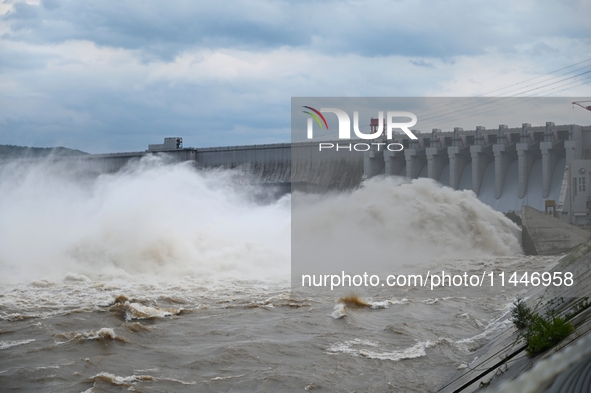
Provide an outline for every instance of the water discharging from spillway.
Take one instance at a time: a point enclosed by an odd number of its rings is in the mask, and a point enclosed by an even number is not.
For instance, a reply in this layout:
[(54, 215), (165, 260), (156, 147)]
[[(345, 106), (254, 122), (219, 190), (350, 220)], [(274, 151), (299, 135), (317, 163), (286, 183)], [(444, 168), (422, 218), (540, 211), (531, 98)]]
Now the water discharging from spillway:
[[(405, 260), (421, 260), (415, 268), (475, 272), (494, 269), (539, 271), (555, 263), (554, 259), (521, 256), (516, 234), (519, 230), (501, 215), (479, 202), (471, 192), (454, 191), (424, 179), (408, 183), (376, 178), (356, 191), (322, 196), (303, 196), (308, 204), (291, 208), (296, 195), (270, 200), (260, 188), (249, 184), (239, 173), (219, 171), (199, 172), (187, 164), (171, 163), (156, 156), (131, 164), (119, 173), (92, 174), (90, 168), (49, 161), (38, 164), (3, 164), (0, 174), (0, 387), (33, 391), (52, 386), (57, 390), (88, 392), (120, 389), (150, 391), (290, 391), (321, 388), (325, 391), (377, 390), (434, 391), (455, 369), (464, 367), (473, 357), (473, 352), (508, 323), (500, 318), (522, 288), (395, 288), (366, 289), (360, 294), (372, 308), (353, 308), (340, 304), (335, 294), (317, 293), (300, 295), (291, 291), (289, 278), (292, 234), (315, 246), (318, 233), (326, 240), (356, 231), (374, 248), (405, 250)], [(309, 229), (291, 225), (293, 213), (312, 220)]]
[(0, 169), (0, 237), (3, 241), (0, 258), (5, 268), (3, 279), (35, 279), (61, 276), (69, 272), (94, 275), (101, 274), (222, 276), (226, 275), (250, 278), (260, 275), (287, 274), (289, 270), (290, 205), (288, 197), (270, 204), (262, 204), (253, 199), (253, 190), (233, 173), (216, 171), (201, 173), (188, 164), (168, 164), (165, 159), (152, 157), (132, 164), (121, 172), (96, 176), (79, 167), (73, 168), (62, 162), (18, 166), (13, 164)]

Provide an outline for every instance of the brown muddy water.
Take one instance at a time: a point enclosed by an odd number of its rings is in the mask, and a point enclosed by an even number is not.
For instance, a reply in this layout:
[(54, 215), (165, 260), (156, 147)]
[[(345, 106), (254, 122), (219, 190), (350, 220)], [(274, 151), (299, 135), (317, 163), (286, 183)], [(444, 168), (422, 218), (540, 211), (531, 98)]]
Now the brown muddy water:
[[(337, 304), (337, 296), (292, 294), (287, 284), (249, 281), (215, 282), (186, 277), (173, 282), (109, 282), (71, 274), (60, 281), (38, 281), (4, 286), (0, 294), (0, 385), (3, 391), (74, 392), (282, 392), (309, 391), (344, 392), (433, 391), (474, 358), (472, 353), (508, 324), (504, 317), (512, 301), (523, 289), (508, 287), (505, 291), (465, 288), (380, 290), (367, 299), (375, 308), (348, 308)], [(522, 257), (462, 261), (477, 268), (498, 268), (523, 271), (543, 270), (554, 264), (556, 258)]]

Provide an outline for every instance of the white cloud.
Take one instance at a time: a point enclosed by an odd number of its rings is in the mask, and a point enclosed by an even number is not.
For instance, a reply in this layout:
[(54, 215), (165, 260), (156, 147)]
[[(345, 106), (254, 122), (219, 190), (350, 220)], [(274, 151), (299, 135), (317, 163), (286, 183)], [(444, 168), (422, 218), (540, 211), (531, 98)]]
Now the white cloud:
[[(0, 143), (22, 144), (38, 137), (38, 144), (63, 143), (81, 149), (133, 150), (172, 132), (184, 136), (187, 145), (217, 145), (275, 141), (289, 128), (290, 96), (470, 96), (484, 93), (522, 82), (584, 59), (584, 54), (591, 53), (591, 41), (580, 33), (589, 30), (583, 11), (591, 10), (588, 2), (574, 1), (563, 6), (539, 2), (467, 3), (462, 1), (431, 3), (427, 10), (420, 3), (364, 2), (298, 3), (255, 1), (239, 2), (224, 14), (218, 6), (179, 2), (162, 7), (155, 3), (122, 2), (118, 12), (107, 4), (63, 1), (23, 9), (23, 18), (12, 3), (0, 3), (0, 12), (9, 12), (1, 19), (0, 28), (11, 33), (1, 37), (0, 91)], [(546, 95), (589, 95), (589, 85), (577, 85), (579, 79), (547, 88)], [(318, 7), (310, 15), (309, 6)], [(565, 86), (572, 90), (558, 91)]]

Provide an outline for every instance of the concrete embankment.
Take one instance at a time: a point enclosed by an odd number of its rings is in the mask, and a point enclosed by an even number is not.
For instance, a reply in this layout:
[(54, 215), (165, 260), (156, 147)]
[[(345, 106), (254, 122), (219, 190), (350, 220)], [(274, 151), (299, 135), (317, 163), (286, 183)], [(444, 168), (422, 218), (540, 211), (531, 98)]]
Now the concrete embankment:
[[(528, 391), (532, 392), (559, 391), (554, 382), (576, 365), (569, 364), (579, 358), (587, 359), (587, 352), (591, 352), (590, 342), (591, 338), (591, 308), (586, 308), (587, 303), (584, 299), (591, 296), (591, 241), (581, 245), (564, 257), (559, 262), (550, 272), (554, 278), (554, 273), (560, 273), (563, 278), (568, 271), (573, 274), (573, 285), (566, 285), (563, 279), (562, 285), (545, 287), (540, 285), (531, 289), (524, 297), (528, 306), (541, 316), (549, 313), (568, 318), (575, 330), (553, 347), (533, 357), (527, 355), (527, 346), (523, 334), (523, 330), (519, 330), (510, 322), (511, 314), (506, 315), (503, 319), (507, 321), (508, 328), (474, 354), (475, 360), (456, 375), (438, 391), (442, 393), (484, 391), (521, 392)], [(587, 379), (582, 385), (582, 390), (571, 390), (583, 392), (591, 391), (591, 379)], [(543, 378), (539, 369), (544, 369)], [(535, 372), (527, 372), (533, 368)]]
[(591, 239), (591, 233), (561, 220), (549, 214), (537, 210), (528, 206), (523, 206), (521, 214), (522, 224), (522, 243), (524, 251), (528, 254), (533, 255), (549, 255), (565, 253), (577, 246)]

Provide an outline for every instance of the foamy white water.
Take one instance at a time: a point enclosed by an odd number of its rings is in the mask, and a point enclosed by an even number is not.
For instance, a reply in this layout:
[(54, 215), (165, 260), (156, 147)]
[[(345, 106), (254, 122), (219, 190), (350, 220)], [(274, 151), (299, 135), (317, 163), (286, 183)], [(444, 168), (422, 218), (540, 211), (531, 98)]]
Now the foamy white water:
[[(504, 327), (507, 307), (524, 288), (386, 288), (365, 288), (362, 294), (372, 307), (354, 310), (339, 302), (336, 293), (289, 290), (290, 246), (304, 244), (328, 255), (331, 239), (351, 241), (351, 233), (361, 234), (355, 240), (389, 252), (398, 252), (400, 257), (389, 262), (389, 268), (478, 272), (494, 269), (540, 271), (552, 266), (556, 259), (521, 256), (514, 224), (480, 203), (471, 193), (454, 191), (423, 180), (403, 184), (385, 180), (370, 181), (360, 190), (339, 195), (294, 197), (294, 215), (290, 215), (291, 199), (268, 200), (261, 189), (250, 185), (234, 172), (199, 172), (189, 165), (171, 163), (153, 156), (118, 173), (94, 175), (86, 168), (48, 162), (23, 166), (9, 164), (0, 169), (0, 386), (20, 390), (99, 391), (125, 390), (197, 392), (239, 391), (286, 392), (320, 389), (324, 391), (432, 391), (447, 380), (451, 373), (472, 361), (473, 352)], [(331, 256), (327, 261), (338, 267), (363, 263), (352, 254)], [(295, 242), (290, 242), (292, 218), (293, 222)], [(309, 227), (298, 226), (307, 220)]]
[(289, 274), (290, 240), (290, 206), (288, 197), (270, 204), (261, 204), (252, 197), (252, 187), (238, 181), (234, 172), (198, 172), (189, 163), (172, 164), (160, 157), (148, 157), (118, 173), (95, 176), (88, 173), (91, 168), (48, 162), (27, 165), (11, 164), (0, 169), (0, 236), (2, 243), (0, 254), (4, 281), (62, 277), (69, 272), (90, 276), (100, 274), (110, 275), (197, 276), (259, 278)]
[(304, 274), (338, 274), (343, 270), (351, 274), (361, 274), (365, 272), (384, 274), (416, 273), (419, 266), (433, 265), (434, 261), (448, 262), (463, 258), (503, 256), (517, 255), (521, 253), (520, 230), (514, 223), (478, 200), (472, 191), (456, 191), (425, 178), (408, 181), (398, 178), (382, 178), (371, 178), (359, 190), (331, 195), (316, 195), (294, 194), (292, 200), (292, 275), (297, 276)]

